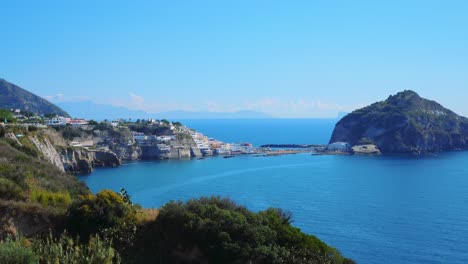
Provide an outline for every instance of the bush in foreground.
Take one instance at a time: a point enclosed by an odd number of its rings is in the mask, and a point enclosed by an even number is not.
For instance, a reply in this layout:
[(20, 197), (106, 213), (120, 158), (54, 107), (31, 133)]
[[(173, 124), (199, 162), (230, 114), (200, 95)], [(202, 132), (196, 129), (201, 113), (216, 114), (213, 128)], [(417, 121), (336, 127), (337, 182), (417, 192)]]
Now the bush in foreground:
[(202, 262), (211, 263), (292, 263), (304, 264), (313, 263), (350, 263), (348, 259), (343, 258), (337, 250), (327, 245), (316, 237), (302, 233), (299, 229), (290, 225), (291, 216), (278, 209), (270, 209), (257, 213), (252, 212), (228, 199), (216, 197), (189, 200), (185, 203), (181, 202), (170, 202), (161, 209), (156, 220), (147, 224), (141, 231), (130, 259), (139, 263), (198, 263)]
[(65, 233), (58, 238), (55, 238), (51, 235), (43, 240), (38, 239), (34, 242), (33, 247), (34, 252), (38, 257), (40, 263), (53, 264), (57, 263), (66, 264), (105, 264), (120, 263), (120, 258), (118, 253), (114, 249), (110, 241), (103, 239), (96, 235), (91, 236), (87, 244), (80, 243), (78, 239), (74, 239), (70, 237)]
[(139, 208), (131, 203), (128, 197), (114, 192), (110, 190), (103, 190), (95, 195), (89, 194), (81, 197), (79, 200), (72, 204), (69, 210), (66, 228), (74, 235), (78, 235), (85, 241), (90, 235), (99, 234), (111, 240), (113, 240), (118, 248), (122, 249), (132, 245), (137, 227), (137, 223)]
[(34, 253), (31, 247), (26, 240), (9, 236), (3, 241), (0, 241), (0, 263), (5, 264), (33, 264), (37, 263), (38, 259)]

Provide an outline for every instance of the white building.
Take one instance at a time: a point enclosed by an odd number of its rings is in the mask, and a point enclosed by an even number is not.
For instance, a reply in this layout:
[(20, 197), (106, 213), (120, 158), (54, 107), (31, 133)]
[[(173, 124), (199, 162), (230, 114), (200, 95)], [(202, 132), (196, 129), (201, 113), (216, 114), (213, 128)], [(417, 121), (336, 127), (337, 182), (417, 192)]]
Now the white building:
[(328, 151), (340, 151), (345, 152), (349, 151), (350, 147), (351, 147), (349, 143), (345, 142), (335, 142), (333, 143), (328, 145), (327, 148)]
[(71, 119), (72, 118), (61, 117), (63, 116), (58, 116), (51, 119), (47, 120), (47, 124), (53, 126), (63, 126), (67, 124), (68, 123), (70, 123)]
[(157, 144), (157, 147), (160, 151), (165, 152), (169, 152), (171, 151), (171, 147), (165, 144)]
[(162, 142), (174, 140), (175, 139), (175, 135), (165, 135), (163, 136), (157, 136), (156, 139), (158, 141), (162, 141)]
[(147, 140), (148, 140), (148, 136), (147, 136), (143, 133), (142, 132), (138, 132), (132, 131), (132, 135), (135, 141), (139, 142), (143, 142)]
[(111, 123), (111, 126), (114, 127), (114, 128), (119, 126), (120, 124), (121, 123), (117, 120), (113, 120)]

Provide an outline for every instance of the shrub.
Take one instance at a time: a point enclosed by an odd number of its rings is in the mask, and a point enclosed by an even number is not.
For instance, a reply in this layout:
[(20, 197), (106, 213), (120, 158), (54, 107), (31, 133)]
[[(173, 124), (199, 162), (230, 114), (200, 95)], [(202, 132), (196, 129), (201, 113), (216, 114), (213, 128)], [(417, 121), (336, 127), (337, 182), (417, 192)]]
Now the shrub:
[(22, 189), (14, 182), (8, 179), (4, 178), (0, 178), (0, 197), (1, 199), (10, 200), (19, 200), (23, 198), (22, 192), (23, 193)]
[(134, 236), (136, 231), (139, 208), (130, 203), (129, 196), (122, 196), (110, 190), (104, 190), (94, 195), (90, 194), (82, 197), (70, 207), (68, 215), (67, 225), (67, 229), (78, 235), (86, 240), (91, 234), (100, 234), (109, 239), (114, 241), (120, 249), (125, 248), (133, 243)]
[(80, 137), (84, 134), (82, 132), (79, 128), (75, 128), (70, 126), (66, 126), (62, 128), (61, 127), (62, 136), (67, 140), (72, 140), (75, 138)]
[(9, 236), (3, 241), (0, 241), (0, 263), (5, 264), (33, 264), (37, 263), (38, 259), (34, 253), (31, 247), (28, 247), (26, 240), (24, 240), (17, 238), (13, 238)]
[(278, 209), (270, 209), (257, 213), (252, 212), (228, 199), (217, 197), (213, 197), (181, 202), (170, 202), (161, 209), (156, 220), (147, 224), (140, 234), (137, 241), (142, 246), (136, 246), (132, 256), (127, 258), (140, 261), (153, 262), (199, 262), (204, 259), (209, 263), (295, 263), (299, 264), (326, 263), (341, 263), (345, 260), (337, 250), (327, 245), (316, 237), (302, 233), (300, 229), (291, 226), (291, 214)]
[(81, 244), (77, 238), (76, 240), (63, 233), (58, 239), (54, 239), (52, 235), (43, 240), (36, 240), (33, 245), (34, 251), (39, 258), (40, 263), (50, 264), (48, 263), (75, 264), (105, 264), (120, 263), (120, 259), (119, 255), (113, 247), (110, 241), (103, 239), (98, 236), (92, 236), (87, 244)]
[(72, 199), (70, 195), (67, 191), (61, 192), (53, 192), (45, 190), (39, 189), (33, 189), (31, 193), (31, 201), (33, 202), (37, 202), (45, 206), (67, 207), (68, 206), (72, 203)]

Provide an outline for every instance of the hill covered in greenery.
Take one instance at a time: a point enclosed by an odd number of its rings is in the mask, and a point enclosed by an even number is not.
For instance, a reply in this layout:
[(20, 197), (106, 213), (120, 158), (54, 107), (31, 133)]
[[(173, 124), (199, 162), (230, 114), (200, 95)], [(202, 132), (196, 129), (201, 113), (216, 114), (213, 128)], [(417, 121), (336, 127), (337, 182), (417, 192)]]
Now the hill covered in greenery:
[(19, 109), (41, 115), (48, 114), (56, 114), (62, 116), (69, 117), (69, 114), (63, 110), (59, 107), (42, 98), (7, 81), (3, 79), (0, 79), (0, 108), (7, 109)]
[(329, 143), (340, 142), (348, 142), (351, 146), (369, 144), (374, 144), (384, 153), (405, 153), (420, 154), (434, 152), (468, 149), (468, 119), (458, 115), (436, 102), (422, 98), (416, 93), (412, 91), (404, 91), (390, 97), (386, 100), (378, 102), (348, 114), (337, 123)]

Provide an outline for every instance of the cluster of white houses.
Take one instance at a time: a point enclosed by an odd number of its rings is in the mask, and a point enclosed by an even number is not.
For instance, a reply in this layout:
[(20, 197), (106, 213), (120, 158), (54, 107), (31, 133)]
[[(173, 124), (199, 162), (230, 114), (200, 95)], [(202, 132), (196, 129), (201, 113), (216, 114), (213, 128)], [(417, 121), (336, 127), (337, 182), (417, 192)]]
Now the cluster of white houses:
[(238, 144), (232, 143), (225, 143), (217, 140), (213, 138), (209, 138), (201, 133), (195, 131), (191, 131), (190, 134), (192, 138), (203, 155), (218, 155), (243, 154), (254, 153), (255, 151), (254, 147), (249, 143), (242, 143)]
[(64, 126), (68, 124), (72, 125), (73, 126), (78, 126), (88, 125), (88, 123), (85, 119), (75, 118), (70, 118), (61, 116), (57, 116), (49, 119), (45, 119), (48, 125), (53, 126)]
[(153, 135), (145, 135), (144, 133), (140, 132), (132, 131), (132, 135), (135, 141), (140, 144), (147, 144), (155, 141), (160, 142), (167, 142), (175, 139), (175, 135), (159, 135), (161, 136)]
[[(255, 153), (255, 148), (249, 143), (238, 143), (240, 144), (226, 143), (222, 142), (213, 138), (208, 137), (199, 132), (193, 131), (195, 130), (190, 130), (184, 127), (190, 135), (197, 147), (204, 156), (219, 155), (244, 154)], [(141, 132), (132, 131), (132, 135), (134, 139), (138, 144), (143, 145), (156, 145), (160, 151), (164, 152), (166, 151), (170, 151), (171, 149), (169, 142), (175, 140), (176, 136), (174, 135), (147, 135)]]

